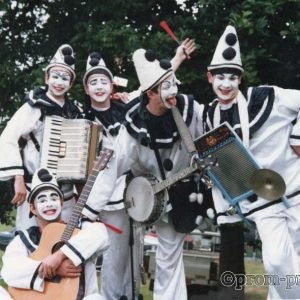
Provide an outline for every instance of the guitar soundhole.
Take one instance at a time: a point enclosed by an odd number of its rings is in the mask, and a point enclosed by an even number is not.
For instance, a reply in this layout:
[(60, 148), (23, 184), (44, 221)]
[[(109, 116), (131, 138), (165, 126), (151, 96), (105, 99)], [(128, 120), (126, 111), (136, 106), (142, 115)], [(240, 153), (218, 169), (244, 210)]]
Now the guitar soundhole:
[(54, 253), (60, 249), (64, 244), (64, 242), (62, 241), (60, 241), (55, 244), (53, 246), (51, 250), (51, 253)]

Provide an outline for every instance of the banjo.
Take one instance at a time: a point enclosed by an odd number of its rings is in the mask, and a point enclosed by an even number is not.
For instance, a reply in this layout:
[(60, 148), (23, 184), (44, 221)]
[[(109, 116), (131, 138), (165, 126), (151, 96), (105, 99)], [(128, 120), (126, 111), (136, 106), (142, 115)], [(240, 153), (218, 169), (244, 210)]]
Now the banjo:
[(127, 186), (124, 192), (125, 207), (128, 214), (134, 221), (149, 225), (156, 223), (161, 218), (165, 211), (168, 198), (167, 188), (169, 187), (178, 181), (190, 175), (198, 169), (197, 164), (192, 164), (192, 165), (184, 169), (162, 181), (160, 181), (154, 176), (150, 174), (130, 178)]

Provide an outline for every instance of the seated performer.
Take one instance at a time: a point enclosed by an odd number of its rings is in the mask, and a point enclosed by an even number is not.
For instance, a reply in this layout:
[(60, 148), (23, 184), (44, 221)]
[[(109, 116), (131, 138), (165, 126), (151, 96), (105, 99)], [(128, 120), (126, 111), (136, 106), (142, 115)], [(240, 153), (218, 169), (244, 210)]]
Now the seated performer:
[[(26, 229), (31, 226), (36, 225), (35, 220), (28, 218), (29, 212), (28, 204), (25, 200), (30, 190), (32, 176), (36, 169), (40, 167), (41, 147), (45, 116), (55, 115), (69, 119), (74, 119), (80, 117), (80, 110), (67, 97), (67, 93), (72, 86), (75, 80), (75, 62), (73, 50), (70, 45), (61, 45), (45, 70), (45, 81), (46, 87), (40, 87), (30, 91), (26, 96), (24, 100), (25, 102), (12, 117), (3, 131), (0, 138), (0, 180), (14, 179), (14, 196), (11, 203), (17, 207), (16, 226), (18, 230)], [(64, 192), (64, 199), (65, 203), (62, 218), (66, 221), (75, 201), (73, 194), (73, 186), (65, 184), (62, 188)], [(25, 145), (20, 153), (19, 141), (22, 140)]]
[[(30, 215), (36, 218), (38, 226), (33, 226), (26, 230), (18, 231), (16, 236), (7, 247), (3, 257), (3, 266), (1, 274), (6, 284), (10, 287), (24, 289), (31, 289), (39, 292), (43, 292), (45, 287), (45, 281), (52, 279), (57, 275), (61, 277), (80, 277), (80, 286), (77, 299), (102, 299), (98, 293), (97, 274), (94, 266), (96, 257), (102, 252), (108, 248), (108, 237), (105, 226), (101, 223), (97, 222), (92, 223), (87, 221), (82, 221), (82, 230), (70, 238), (66, 244), (62, 246), (59, 250), (41, 260), (37, 260), (30, 258), (33, 252), (40, 247), (40, 240), (44, 230), (48, 224), (56, 222), (61, 222), (61, 215), (63, 204), (63, 195), (57, 184), (55, 178), (49, 173), (47, 169), (38, 169), (33, 176), (32, 189), (28, 197), (28, 201), (30, 206)], [(19, 267), (13, 269), (14, 265)]]

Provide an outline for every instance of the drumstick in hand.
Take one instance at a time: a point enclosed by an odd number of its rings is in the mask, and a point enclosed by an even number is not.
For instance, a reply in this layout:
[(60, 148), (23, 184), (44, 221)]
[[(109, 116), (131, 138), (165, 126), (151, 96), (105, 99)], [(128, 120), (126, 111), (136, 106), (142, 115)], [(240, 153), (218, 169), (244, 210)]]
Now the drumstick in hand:
[[(160, 25), (174, 41), (180, 46), (181, 44), (177, 38), (174, 33), (170, 28), (166, 22), (167, 21), (162, 20), (160, 23)], [(186, 53), (185, 49), (183, 49), (184, 53), (185, 54), (187, 59), (188, 59), (192, 58)]]

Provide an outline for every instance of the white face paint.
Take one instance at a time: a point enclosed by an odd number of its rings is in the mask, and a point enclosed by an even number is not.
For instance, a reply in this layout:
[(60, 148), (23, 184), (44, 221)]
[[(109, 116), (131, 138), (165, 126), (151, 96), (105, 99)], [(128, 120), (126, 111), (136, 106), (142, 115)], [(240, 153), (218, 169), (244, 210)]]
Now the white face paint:
[(174, 75), (172, 74), (171, 76), (164, 80), (161, 84), (160, 93), (161, 99), (163, 103), (164, 106), (169, 109), (176, 104), (176, 101), (174, 105), (175, 98), (178, 92), (177, 84), (176, 83), (176, 79)]
[(106, 75), (102, 74), (93, 74), (88, 78), (87, 85), (87, 93), (90, 97), (92, 102), (103, 103), (108, 100), (109, 100), (112, 92), (112, 84), (110, 80)]
[(66, 92), (70, 89), (71, 85), (71, 74), (65, 69), (61, 67), (52, 67), (49, 71), (48, 76), (48, 80), (47, 78), (46, 82), (48, 85), (48, 91), (54, 98), (58, 98), (59, 99), (64, 96)]
[(227, 103), (233, 100), (237, 97), (238, 91), (239, 89), (240, 79), (239, 75), (226, 73), (227, 74), (219, 74), (213, 75), (211, 81), (213, 89), (215, 93), (220, 101), (221, 102), (227, 102)]
[(60, 215), (62, 210), (61, 200), (59, 194), (55, 191), (52, 189), (46, 189), (48, 190), (44, 190), (38, 194), (34, 201), (34, 203), (37, 213), (37, 215), (47, 221), (53, 221), (57, 219)]

